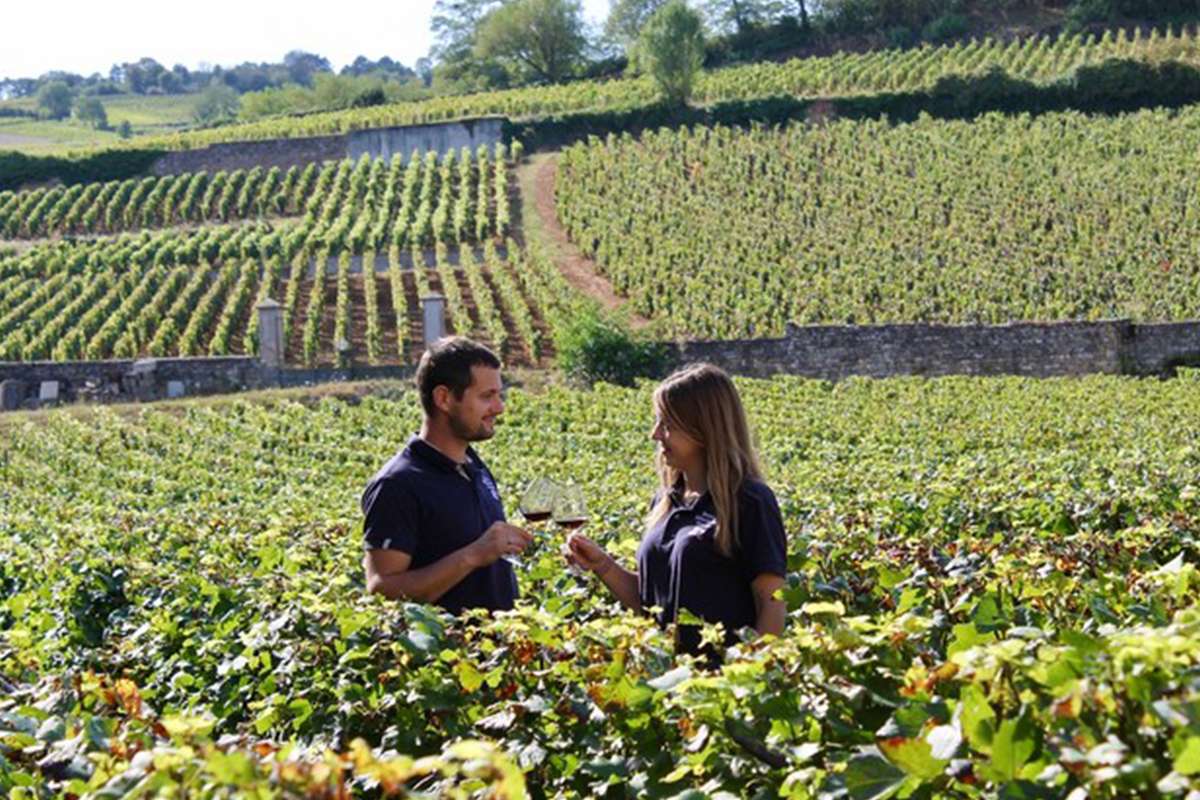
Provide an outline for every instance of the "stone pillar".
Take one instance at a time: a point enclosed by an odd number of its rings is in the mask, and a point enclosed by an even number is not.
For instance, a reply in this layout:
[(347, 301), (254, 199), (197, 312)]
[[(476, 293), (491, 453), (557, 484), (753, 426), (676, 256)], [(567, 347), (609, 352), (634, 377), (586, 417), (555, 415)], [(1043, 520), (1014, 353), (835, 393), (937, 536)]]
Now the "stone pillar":
[(446, 299), (443, 295), (433, 294), (421, 298), (423, 313), (423, 344), (427, 348), (445, 335), (445, 303)]
[(25, 402), (26, 388), (25, 382), (13, 379), (0, 381), (0, 411), (19, 410)]
[(285, 344), (283, 340), (283, 306), (271, 298), (267, 298), (257, 305), (257, 312), (259, 316), (259, 353), (260, 359), (265, 366), (277, 368), (283, 366), (285, 355)]

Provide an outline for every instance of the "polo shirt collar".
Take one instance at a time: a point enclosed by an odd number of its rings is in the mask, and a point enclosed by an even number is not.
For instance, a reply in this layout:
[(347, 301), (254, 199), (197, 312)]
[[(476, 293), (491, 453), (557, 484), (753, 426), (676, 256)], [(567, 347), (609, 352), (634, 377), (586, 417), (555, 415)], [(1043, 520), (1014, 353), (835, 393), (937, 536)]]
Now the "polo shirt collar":
[[(461, 465), (424, 440), (418, 435), (413, 435), (408, 442), (408, 447), (415, 456), (430, 465), (448, 473), (458, 473)], [(468, 461), (467, 465), (473, 467), (480, 463), (479, 458), (472, 448), (468, 447), (467, 452)]]
[(684, 487), (681, 480), (670, 491), (670, 498), (672, 509), (687, 509), (695, 511), (715, 511), (711, 494), (711, 492), (707, 490), (698, 497), (694, 504), (689, 505), (684, 502)]

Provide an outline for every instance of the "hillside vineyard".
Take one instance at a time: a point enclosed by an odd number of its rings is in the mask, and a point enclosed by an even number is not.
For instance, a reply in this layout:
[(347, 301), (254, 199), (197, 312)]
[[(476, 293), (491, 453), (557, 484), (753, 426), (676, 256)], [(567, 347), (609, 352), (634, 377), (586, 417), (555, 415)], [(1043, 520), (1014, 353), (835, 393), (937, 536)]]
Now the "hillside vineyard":
[[(705, 72), (699, 79), (693, 100), (703, 104), (778, 96), (813, 98), (921, 90), (945, 76), (975, 74), (996, 66), (1015, 78), (1043, 82), (1066, 76), (1079, 67), (1115, 58), (1169, 59), (1189, 64), (1200, 64), (1200, 41), (1191, 30), (1169, 31), (1065, 35), (999, 42), (993, 38), (942, 46), (796, 59), (780, 64), (760, 63)], [(622, 110), (650, 105), (658, 100), (657, 89), (648, 77), (597, 82), (593, 81), (465, 95), (235, 125), (140, 140), (139, 146), (191, 149), (218, 142), (333, 134), (369, 128), (416, 124), (492, 114), (520, 118), (593, 110)]]
[(661, 130), (636, 137), (611, 135), (563, 151), (556, 189), (562, 223), (639, 312), (673, 335), (713, 338), (780, 335), (786, 323), (1003, 322), (1018, 319), (1070, 320), (1127, 317), (1142, 321), (1195, 319), (1200, 298), (1200, 110), (1176, 111), (1150, 111), (1111, 117), (1058, 112), (1037, 117), (990, 114), (971, 121), (922, 120), (899, 125), (870, 121), (738, 130), (728, 128)]
[[(78, 730), (80, 760), (41, 778), (50, 796), (120, 797), (141, 781), (213, 799), (287, 780), (287, 754), (346, 752), (355, 736), (382, 750), (423, 756), (462, 738), (489, 738), (548, 798), (602, 797), (613, 779), (664, 798), (702, 787), (709, 796), (813, 798), (842, 786), (872, 785), (891, 796), (905, 785), (931, 798), (995, 797), (1005, 785), (1031, 796), (1062, 797), (1081, 786), (1093, 797), (1153, 796), (1157, 785), (1195, 788), (1195, 764), (1200, 578), (1192, 561), (1200, 509), (1200, 381), (954, 379), (739, 381), (788, 532), (789, 629), (779, 641), (740, 644), (721, 673), (701, 676), (672, 662), (670, 637), (561, 567), (558, 532), (546, 532), (519, 575), (524, 601), (518, 612), (464, 625), (423, 606), (383, 601), (363, 594), (358, 496), (369, 476), (421, 422), (416, 393), (310, 403), (228, 401), (122, 414), (109, 409), (4, 423), (0, 447), (0, 674), (20, 699), (0, 715), (0, 788), (39, 773), (37, 746)], [(603, 385), (591, 391), (512, 392), (496, 439), (480, 445), (509, 503), (536, 474), (584, 486), (593, 517), (587, 531), (629, 565), (653, 489), (651, 385), (631, 391)], [(319, 775), (364, 794), (374, 774), (356, 756)], [(740, 742), (758, 742), (774, 761), (753, 757)]]
[[(0, 230), (10, 237), (54, 237), (0, 260), (0, 360), (62, 360), (255, 353), (257, 349), (257, 302), (272, 296), (284, 305), (284, 331), (291, 364), (410, 363), (421, 346), (416, 334), (421, 297), (438, 291), (448, 298), (451, 330), (478, 336), (518, 363), (539, 363), (547, 353), (548, 316), (575, 299), (542, 256), (526, 254), (506, 237), (511, 227), (511, 156), (520, 158), (519, 144), (511, 154), (504, 148), (391, 161), (363, 159), (281, 171), (277, 169), (179, 176), (0, 195)], [(333, 345), (341, 340), (353, 344), (350, 356)]]

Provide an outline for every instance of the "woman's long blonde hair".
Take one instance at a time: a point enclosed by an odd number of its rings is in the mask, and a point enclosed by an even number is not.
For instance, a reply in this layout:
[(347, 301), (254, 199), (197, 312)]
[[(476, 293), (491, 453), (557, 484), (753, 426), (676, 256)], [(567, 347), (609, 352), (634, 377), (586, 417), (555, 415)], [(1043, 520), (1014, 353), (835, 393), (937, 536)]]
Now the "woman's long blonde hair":
[[(744, 481), (751, 478), (761, 479), (762, 471), (752, 443), (745, 411), (732, 380), (726, 372), (711, 364), (697, 363), (678, 369), (657, 387), (653, 399), (656, 411), (668, 429), (684, 433), (703, 447), (708, 490), (715, 506), (717, 519), (716, 544), (719, 551), (726, 556), (732, 555), (739, 541), (737, 494)], [(647, 519), (648, 528), (663, 519), (671, 508), (671, 492), (683, 482), (683, 472), (668, 465), (660, 454), (658, 458), (658, 469), (663, 490)]]

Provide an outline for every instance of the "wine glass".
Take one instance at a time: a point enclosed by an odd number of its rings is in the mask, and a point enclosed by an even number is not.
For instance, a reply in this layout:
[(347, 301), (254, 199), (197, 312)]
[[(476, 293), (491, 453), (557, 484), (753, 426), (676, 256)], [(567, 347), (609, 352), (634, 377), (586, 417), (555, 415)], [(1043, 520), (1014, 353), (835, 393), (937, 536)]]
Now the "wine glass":
[[(529, 524), (543, 522), (551, 517), (555, 499), (558, 492), (558, 486), (551, 480), (545, 477), (536, 477), (526, 488), (522, 494), (519, 503), (519, 509), (525, 521)], [(517, 555), (507, 554), (502, 557), (514, 566), (522, 566), (523, 562)]]
[(543, 522), (551, 517), (558, 492), (558, 487), (553, 481), (545, 477), (537, 477), (529, 484), (520, 498), (519, 509), (525, 520), (529, 523)]
[[(586, 500), (580, 487), (573, 485), (568, 485), (560, 488), (556, 496), (553, 508), (553, 519), (556, 524), (569, 531), (577, 530), (589, 521), (589, 517)], [(568, 568), (571, 573), (577, 576), (583, 574), (577, 566), (571, 564)], [(564, 541), (562, 547), (565, 551), (568, 547)]]

